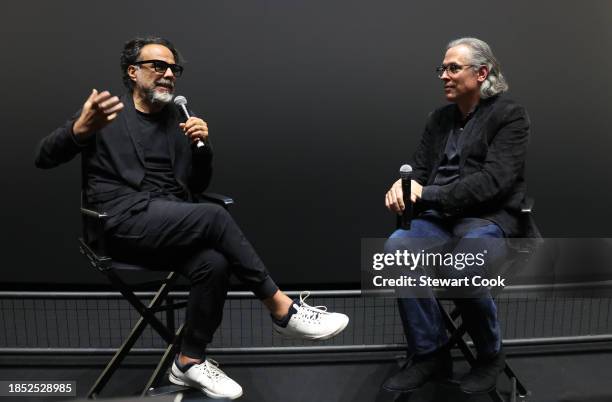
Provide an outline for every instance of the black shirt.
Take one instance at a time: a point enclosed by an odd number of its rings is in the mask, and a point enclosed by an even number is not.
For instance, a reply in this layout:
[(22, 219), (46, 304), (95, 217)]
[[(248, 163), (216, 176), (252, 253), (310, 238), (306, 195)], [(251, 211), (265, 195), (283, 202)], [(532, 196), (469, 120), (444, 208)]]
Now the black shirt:
[[(459, 179), (459, 166), (463, 142), (463, 138), (462, 134), (470, 123), (478, 108), (478, 106), (464, 118), (461, 113), (458, 107), (456, 107), (455, 114), (454, 124), (446, 143), (442, 160), (436, 172), (433, 185), (441, 186), (449, 184)], [(490, 220), (475, 218), (470, 218), (469, 223), (463, 222), (469, 226), (465, 228), (471, 230), (478, 227), (487, 225), (492, 223)], [(449, 215), (435, 209), (428, 209), (420, 216), (441, 219), (447, 218)]]
[(433, 184), (436, 185), (444, 185), (449, 184), (455, 181), (459, 178), (459, 163), (461, 155), (462, 142), (463, 138), (462, 134), (464, 130), (470, 122), (476, 111), (476, 108), (464, 118), (461, 114), (458, 108), (456, 108), (455, 123), (453, 128), (450, 133), (446, 144), (443, 158), (438, 168)]
[(141, 191), (149, 192), (156, 196), (173, 195), (181, 198), (185, 197), (184, 191), (175, 178), (169, 148), (168, 133), (166, 129), (166, 124), (167, 118), (166, 113), (163, 109), (160, 113), (148, 114), (137, 111), (137, 121), (139, 129), (144, 139), (143, 143), (145, 166), (146, 172), (142, 182)]

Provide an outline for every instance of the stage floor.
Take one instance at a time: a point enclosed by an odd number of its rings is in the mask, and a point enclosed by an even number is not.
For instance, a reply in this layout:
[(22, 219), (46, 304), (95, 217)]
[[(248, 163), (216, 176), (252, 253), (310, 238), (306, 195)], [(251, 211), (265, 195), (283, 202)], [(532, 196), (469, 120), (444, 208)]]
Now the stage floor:
[[(291, 355), (269, 356), (214, 356), (220, 363), (222, 369), (243, 386), (245, 395), (238, 401), (247, 402), (305, 402), (320, 401), (325, 402), (374, 401), (378, 402), (397, 401), (423, 402), (428, 401), (490, 401), (487, 395), (469, 397), (450, 385), (431, 383), (411, 395), (398, 396), (381, 390), (380, 386), (384, 380), (398, 369), (399, 353), (344, 354), (319, 356)], [(510, 363), (531, 392), (528, 401), (549, 402), (607, 402), (612, 400), (612, 385), (609, 380), (612, 357), (612, 351), (577, 350), (571, 352), (542, 354), (509, 353)], [(106, 357), (36, 356), (0, 356), (0, 380), (73, 380), (77, 382), (77, 395), (82, 398), (97, 376)], [(133, 396), (138, 385), (143, 383), (153, 368), (151, 356), (143, 356), (129, 360), (110, 383), (101, 397)], [(17, 398), (0, 398), (0, 400), (15, 400), (19, 402), (52, 400), (59, 401), (64, 399), (56, 397), (38, 398), (21, 397)], [(455, 376), (467, 371), (467, 365), (462, 359), (455, 359)], [(510, 383), (503, 377), (499, 383), (499, 391), (506, 397)], [(183, 397), (185, 402), (204, 400), (198, 393), (190, 392)]]

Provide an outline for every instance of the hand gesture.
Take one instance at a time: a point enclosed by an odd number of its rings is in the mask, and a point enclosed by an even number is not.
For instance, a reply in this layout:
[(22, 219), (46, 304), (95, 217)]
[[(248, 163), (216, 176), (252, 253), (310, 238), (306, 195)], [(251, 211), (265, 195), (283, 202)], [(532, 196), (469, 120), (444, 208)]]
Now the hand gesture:
[(124, 107), (117, 96), (112, 96), (107, 90), (100, 93), (94, 88), (85, 102), (80, 115), (73, 125), (73, 133), (78, 136), (91, 134), (99, 130), (107, 125), (116, 118), (118, 114)]

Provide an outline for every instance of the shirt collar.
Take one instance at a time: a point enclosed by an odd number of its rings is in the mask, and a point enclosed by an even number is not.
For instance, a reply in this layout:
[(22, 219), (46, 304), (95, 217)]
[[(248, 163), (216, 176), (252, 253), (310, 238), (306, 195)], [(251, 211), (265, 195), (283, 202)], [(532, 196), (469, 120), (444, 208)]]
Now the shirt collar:
[(455, 121), (458, 126), (462, 128), (472, 119), (480, 107), (481, 103), (480, 101), (474, 108), (473, 110), (469, 112), (465, 118), (464, 119), (459, 108), (456, 104), (455, 106)]

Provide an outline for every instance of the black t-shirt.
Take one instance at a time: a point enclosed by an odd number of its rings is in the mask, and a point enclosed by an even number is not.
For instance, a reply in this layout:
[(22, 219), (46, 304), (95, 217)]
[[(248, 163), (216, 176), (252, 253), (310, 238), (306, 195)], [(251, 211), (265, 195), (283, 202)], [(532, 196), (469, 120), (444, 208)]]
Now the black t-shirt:
[[(463, 133), (466, 128), (469, 128), (469, 124), (473, 124), (472, 119), (478, 108), (477, 107), (464, 118), (457, 107), (455, 111), (455, 119), (452, 131), (449, 134), (442, 159), (435, 176), (433, 184), (439, 186), (446, 185), (459, 180), (459, 166), (463, 144)], [(462, 221), (466, 225), (466, 230), (470, 230), (493, 223), (487, 219), (473, 218), (469, 218), (469, 221)], [(449, 215), (434, 209), (428, 209), (421, 214), (422, 217), (427, 217), (441, 219), (445, 219)]]
[(138, 127), (144, 139), (143, 144), (145, 167), (146, 172), (142, 184), (141, 190), (160, 196), (167, 195), (173, 195), (183, 199), (186, 194), (175, 178), (170, 153), (168, 140), (169, 134), (166, 129), (167, 113), (165, 109), (158, 113), (148, 114), (137, 111), (137, 119)]
[(461, 115), (457, 107), (455, 115), (455, 123), (453, 129), (449, 135), (445, 148), (443, 158), (437, 170), (433, 185), (447, 185), (459, 179), (459, 164), (461, 156), (463, 132), (470, 122), (476, 110), (472, 111), (464, 118)]

